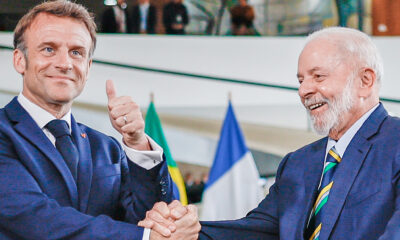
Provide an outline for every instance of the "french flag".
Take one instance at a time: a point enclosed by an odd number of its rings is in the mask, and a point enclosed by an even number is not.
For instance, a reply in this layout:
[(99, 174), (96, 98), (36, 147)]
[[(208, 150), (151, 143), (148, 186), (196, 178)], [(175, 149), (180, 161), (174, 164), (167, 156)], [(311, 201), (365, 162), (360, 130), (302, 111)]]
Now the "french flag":
[(208, 181), (203, 194), (203, 204), (201, 214), (201, 220), (211, 221), (218, 220), (238, 219), (243, 217), (251, 210), (257, 206), (262, 197), (262, 194), (258, 185), (259, 178), (259, 174), (255, 164), (251, 153), (247, 147), (241, 130), (235, 116), (231, 102), (229, 102), (227, 113), (223, 124), (217, 149), (213, 164), (211, 168)]

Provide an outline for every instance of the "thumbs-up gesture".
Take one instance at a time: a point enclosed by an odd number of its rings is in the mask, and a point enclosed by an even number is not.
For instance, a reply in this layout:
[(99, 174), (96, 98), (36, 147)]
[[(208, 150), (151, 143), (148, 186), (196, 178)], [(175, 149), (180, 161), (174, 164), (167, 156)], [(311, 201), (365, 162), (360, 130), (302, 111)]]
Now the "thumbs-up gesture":
[(127, 96), (117, 96), (113, 81), (111, 80), (107, 80), (106, 85), (106, 91), (108, 98), (108, 108), (110, 120), (114, 128), (123, 136), (123, 140), (126, 145), (131, 148), (138, 150), (151, 150), (149, 143), (144, 133), (144, 122), (139, 106), (133, 101), (131, 97)]

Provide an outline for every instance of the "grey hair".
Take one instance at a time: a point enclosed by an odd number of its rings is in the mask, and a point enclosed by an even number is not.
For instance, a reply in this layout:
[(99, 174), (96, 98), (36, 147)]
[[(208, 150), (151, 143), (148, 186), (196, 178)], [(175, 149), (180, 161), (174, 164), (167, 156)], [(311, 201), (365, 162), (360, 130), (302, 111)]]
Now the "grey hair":
[(350, 61), (355, 60), (355, 64), (357, 64), (361, 67), (367, 67), (373, 69), (375, 73), (377, 81), (379, 87), (383, 78), (384, 72), (383, 64), (382, 59), (378, 50), (376, 46), (368, 35), (362, 32), (355, 29), (348, 28), (342, 27), (329, 27), (315, 32), (309, 35), (306, 40), (306, 45), (312, 41), (316, 39), (327, 39), (336, 45), (341, 52), (341, 57), (347, 58), (352, 57)]

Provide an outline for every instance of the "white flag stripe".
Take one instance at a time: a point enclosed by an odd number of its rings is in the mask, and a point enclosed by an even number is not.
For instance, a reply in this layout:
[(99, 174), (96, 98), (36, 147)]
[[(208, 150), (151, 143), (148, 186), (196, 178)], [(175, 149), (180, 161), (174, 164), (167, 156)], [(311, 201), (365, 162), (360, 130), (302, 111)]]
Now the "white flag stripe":
[(201, 220), (218, 220), (237, 219), (243, 217), (251, 210), (257, 206), (262, 197), (262, 193), (260, 193), (258, 183), (259, 175), (251, 153), (248, 151), (241, 159), (212, 185), (208, 188), (206, 190), (203, 195), (203, 204), (201, 216)]

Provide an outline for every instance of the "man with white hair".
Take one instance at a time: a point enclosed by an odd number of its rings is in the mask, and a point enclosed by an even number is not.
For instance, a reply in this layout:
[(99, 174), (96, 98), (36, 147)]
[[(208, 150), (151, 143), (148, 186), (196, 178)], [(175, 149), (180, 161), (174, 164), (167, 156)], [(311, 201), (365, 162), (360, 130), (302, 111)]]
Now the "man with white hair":
[[(309, 240), (362, 239), (400, 239), (400, 196), (400, 119), (390, 116), (379, 101), (378, 94), (383, 73), (383, 67), (377, 48), (366, 34), (352, 29), (335, 27), (321, 30), (309, 36), (298, 62), (299, 97), (309, 114), (316, 132), (327, 136), (285, 156), (278, 169), (276, 183), (271, 187), (269, 195), (253, 210), (240, 220), (213, 222), (201, 222), (200, 239), (279, 239), (290, 240), (305, 239)], [(154, 216), (169, 216), (172, 208), (166, 205), (158, 204), (151, 211), (153, 218), (148, 218), (139, 224), (149, 227), (165, 224)], [(173, 207), (184, 214), (184, 208)]]

